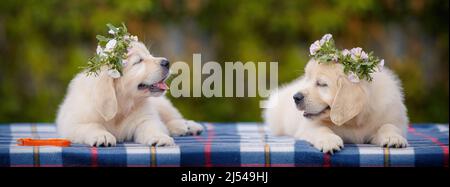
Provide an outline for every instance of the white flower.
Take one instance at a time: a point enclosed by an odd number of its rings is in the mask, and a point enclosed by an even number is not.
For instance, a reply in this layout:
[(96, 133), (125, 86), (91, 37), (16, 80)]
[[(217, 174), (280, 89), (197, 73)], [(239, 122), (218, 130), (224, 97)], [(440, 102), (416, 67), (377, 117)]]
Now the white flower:
[(377, 69), (380, 73), (383, 69), (384, 65), (384, 59), (383, 59), (378, 63), (377, 68)]
[(109, 52), (110, 51), (111, 51), (115, 48), (117, 41), (114, 39), (113, 39), (109, 41), (108, 42), (105, 47), (105, 51)]
[(132, 36), (128, 35), (125, 35), (124, 38), (126, 40), (137, 42), (138, 41), (138, 37), (136, 36), (130, 35)]
[(356, 83), (358, 83), (360, 81), (359, 78), (355, 73), (351, 72), (350, 72), (348, 76), (348, 78), (351, 82)]
[(96, 50), (96, 54), (100, 56), (101, 57), (106, 57), (107, 56), (104, 52), (103, 48), (100, 48), (102, 47), (98, 45)]
[(97, 54), (99, 55), (103, 53), (103, 48), (102, 50), (101, 46), (98, 45), (96, 51)]
[(131, 40), (137, 42), (138, 41), (138, 37), (137, 36), (133, 36), (133, 34), (130, 38)]
[(310, 53), (311, 55), (315, 55), (318, 50), (320, 50), (321, 46), (320, 47), (319, 41), (315, 41), (310, 47)]
[(350, 50), (351, 57), (353, 60), (357, 60), (358, 59), (356, 58), (361, 56), (362, 48), (358, 47), (356, 48), (354, 48)]
[(326, 34), (321, 38), (320, 43), (321, 46), (325, 43), (329, 41), (332, 37), (332, 35), (330, 34)]
[(369, 60), (368, 59), (368, 54), (366, 52), (362, 51), (360, 57), (362, 59), (365, 61)]
[(342, 52), (343, 56), (346, 56), (350, 54), (350, 51), (346, 49), (345, 48)]
[(334, 54), (332, 58), (332, 59), (334, 62), (338, 62), (338, 55), (336, 54)]
[(127, 65), (128, 61), (126, 60), (121, 60), (122, 65), (125, 66)]
[(121, 76), (119, 71), (115, 69), (111, 69), (109, 70), (108, 71), (108, 75), (112, 77), (113, 78), (119, 78)]
[(108, 32), (110, 34), (114, 35), (116, 32), (114, 30), (110, 29)]
[(361, 54), (362, 48), (358, 47), (354, 48), (353, 47), (350, 51), (352, 55), (353, 54), (357, 55)]

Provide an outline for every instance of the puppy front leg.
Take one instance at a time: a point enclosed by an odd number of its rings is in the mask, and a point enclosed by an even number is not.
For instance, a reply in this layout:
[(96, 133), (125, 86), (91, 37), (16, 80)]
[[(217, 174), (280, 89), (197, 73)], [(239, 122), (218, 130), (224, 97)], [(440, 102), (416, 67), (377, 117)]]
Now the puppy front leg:
[(159, 99), (156, 103), (156, 108), (160, 117), (162, 121), (166, 126), (169, 131), (171, 136), (197, 135), (201, 134), (203, 130), (203, 126), (191, 120), (188, 120), (184, 119), (177, 109), (170, 103), (170, 101), (165, 98), (159, 98)]
[(115, 146), (116, 144), (116, 138), (109, 132), (106, 129), (103, 125), (96, 123), (88, 123), (84, 124), (77, 124), (74, 126), (70, 128), (66, 128), (65, 132), (61, 132), (62, 136), (69, 139), (70, 140), (75, 143), (79, 143), (86, 144), (97, 147), (104, 146)]
[(196, 121), (181, 119), (174, 119), (165, 123), (171, 135), (172, 136), (176, 136), (195, 135), (200, 135), (203, 130), (203, 126), (195, 122)]
[(326, 153), (330, 153), (333, 154), (333, 153), (341, 150), (344, 146), (343, 140), (327, 127), (315, 127), (312, 129), (303, 130), (305, 129), (299, 129), (295, 135), (295, 138), (299, 139), (304, 140), (310, 143), (316, 148), (322, 152)]
[(402, 134), (402, 132), (397, 126), (390, 124), (385, 124), (379, 128), (375, 135), (372, 139), (371, 143), (374, 144), (384, 147), (391, 147), (400, 148), (407, 147), (408, 143), (406, 139)]
[(175, 145), (174, 139), (170, 137), (167, 129), (161, 121), (162, 120), (156, 119), (147, 119), (149, 120), (145, 120), (135, 128), (134, 139), (135, 142), (147, 145), (156, 146), (168, 146)]

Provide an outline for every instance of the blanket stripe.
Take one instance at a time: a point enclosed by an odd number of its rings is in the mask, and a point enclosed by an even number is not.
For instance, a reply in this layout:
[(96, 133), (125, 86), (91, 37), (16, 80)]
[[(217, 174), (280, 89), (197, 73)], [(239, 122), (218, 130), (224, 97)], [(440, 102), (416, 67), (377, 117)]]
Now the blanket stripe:
[(425, 138), (429, 140), (437, 145), (442, 149), (443, 153), (443, 162), (445, 167), (448, 167), (448, 162), (449, 156), (448, 158), (449, 151), (448, 146), (448, 142), (445, 144), (441, 142), (436, 138), (419, 132), (418, 133), (414, 127), (410, 127), (408, 128), (409, 132), (410, 132), (418, 136), (424, 137)]
[(332, 155), (322, 153), (306, 142), (283, 136), (273, 136), (265, 125), (257, 123), (203, 123), (206, 130), (201, 136), (195, 136), (175, 137), (176, 146), (166, 147), (152, 147), (130, 142), (118, 143), (116, 147), (105, 147), (97, 148), (79, 144), (74, 144), (70, 147), (64, 147), (42, 146), (38, 147), (22, 146), (17, 146), (16, 142), (18, 138), (30, 137), (35, 138), (58, 138), (55, 125), (48, 123), (14, 123), (12, 124), (0, 124), (0, 167), (153, 167), (177, 167), (181, 166), (210, 167), (222, 167), (226, 166), (235, 167), (431, 167), (448, 167), (449, 152), (448, 145), (449, 129), (448, 124), (414, 124), (409, 127), (407, 137), (410, 146), (406, 148), (382, 148), (376, 145), (364, 144), (346, 144), (343, 150)]

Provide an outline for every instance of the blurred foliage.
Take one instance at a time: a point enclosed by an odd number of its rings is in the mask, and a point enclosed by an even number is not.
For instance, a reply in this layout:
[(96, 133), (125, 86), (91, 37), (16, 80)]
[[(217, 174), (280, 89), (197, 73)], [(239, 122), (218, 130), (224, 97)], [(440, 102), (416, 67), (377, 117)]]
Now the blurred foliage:
[[(303, 0), (299, 1), (287, 0), (219, 0), (215, 1), (197, 0), (186, 1), (176, 0), (162, 0), (158, 1), (136, 0), (131, 1), (115, 0), (72, 0), (68, 1), (54, 0), (1, 0), (0, 9), (0, 122), (53, 121), (59, 104), (62, 100), (69, 82), (95, 51), (96, 34), (106, 32), (105, 23), (117, 24), (126, 22), (130, 31), (151, 47), (151, 51), (157, 56), (165, 56), (174, 61), (184, 61), (192, 64), (192, 53), (202, 53), (203, 62), (212, 60), (223, 63), (228, 61), (279, 62), (279, 85), (292, 80), (303, 73), (303, 68), (308, 59), (307, 55), (309, 44), (326, 33), (332, 33), (339, 48), (363, 47), (386, 59), (387, 66), (393, 69), (403, 82), (406, 102), (411, 122), (448, 122), (449, 75), (448, 0), (442, 0)], [(175, 104), (187, 118), (204, 121), (260, 121), (259, 98), (201, 98), (174, 98)]]

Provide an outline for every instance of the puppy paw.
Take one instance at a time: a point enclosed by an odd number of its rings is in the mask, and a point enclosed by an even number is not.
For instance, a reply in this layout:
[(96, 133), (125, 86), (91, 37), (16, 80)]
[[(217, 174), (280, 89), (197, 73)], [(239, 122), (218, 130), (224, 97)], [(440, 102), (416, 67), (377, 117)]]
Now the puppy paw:
[(344, 146), (343, 140), (338, 136), (334, 134), (328, 133), (330, 134), (324, 134), (318, 135), (314, 142), (312, 142), (313, 146), (318, 149), (322, 152), (324, 153), (328, 153), (333, 154), (333, 153), (341, 150)]
[(116, 144), (116, 138), (110, 133), (106, 131), (98, 131), (90, 133), (89, 133), (85, 139), (85, 143), (91, 146), (96, 147), (106, 147), (115, 146)]
[(173, 120), (166, 124), (171, 135), (172, 136), (176, 136), (195, 135), (199, 135), (203, 130), (203, 126), (193, 121), (181, 119), (182, 120)]
[(187, 122), (186, 120), (188, 130), (187, 135), (199, 135), (203, 132), (204, 128), (201, 124), (194, 122), (196, 121), (189, 120)]
[(383, 135), (379, 135), (374, 142), (382, 147), (399, 148), (404, 148), (408, 146), (408, 143), (406, 139), (402, 136), (398, 134), (394, 133), (390, 133), (390, 134)]
[(175, 145), (175, 143), (174, 139), (169, 136), (165, 134), (150, 134), (152, 135), (148, 135), (140, 141), (137, 142), (140, 143), (152, 146), (171, 146)]

